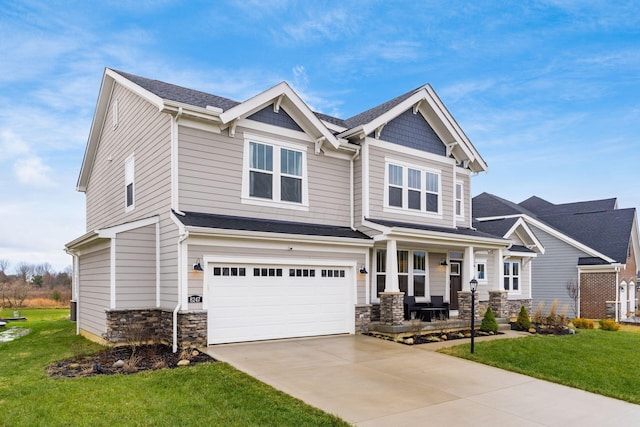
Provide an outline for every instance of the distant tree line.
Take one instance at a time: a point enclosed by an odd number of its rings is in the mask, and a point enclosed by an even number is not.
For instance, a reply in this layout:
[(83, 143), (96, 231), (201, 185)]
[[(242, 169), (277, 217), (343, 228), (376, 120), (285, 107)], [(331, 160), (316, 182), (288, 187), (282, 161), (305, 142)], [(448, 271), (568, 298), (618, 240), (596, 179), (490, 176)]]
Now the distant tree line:
[(11, 263), (6, 259), (0, 259), (0, 308), (18, 308), (23, 306), (24, 302), (33, 291), (44, 290), (50, 290), (50, 294), (53, 299), (60, 298), (64, 294), (69, 294), (71, 287), (71, 267), (67, 267), (63, 272), (56, 272), (49, 263), (35, 264), (31, 264), (24, 262), (20, 262), (13, 267), (14, 274), (10, 274)]

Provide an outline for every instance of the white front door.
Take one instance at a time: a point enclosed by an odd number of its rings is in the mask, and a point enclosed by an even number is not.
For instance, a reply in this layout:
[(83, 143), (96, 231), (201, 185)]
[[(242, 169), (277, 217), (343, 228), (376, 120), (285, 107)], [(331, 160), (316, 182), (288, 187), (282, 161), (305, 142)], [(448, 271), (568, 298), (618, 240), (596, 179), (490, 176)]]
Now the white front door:
[(208, 343), (213, 344), (273, 339), (347, 333), (354, 333), (354, 273), (352, 267), (325, 265), (273, 265), (251, 264), (211, 264), (207, 266), (210, 278), (208, 302)]

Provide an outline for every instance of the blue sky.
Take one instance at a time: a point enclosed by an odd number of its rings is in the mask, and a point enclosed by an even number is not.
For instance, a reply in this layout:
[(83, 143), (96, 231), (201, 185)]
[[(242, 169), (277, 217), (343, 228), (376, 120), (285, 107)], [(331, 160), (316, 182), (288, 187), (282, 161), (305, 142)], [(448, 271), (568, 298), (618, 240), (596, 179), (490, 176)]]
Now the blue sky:
[(473, 195), (486, 191), (517, 202), (536, 195), (555, 203), (617, 197), (620, 207), (640, 207), (640, 186), (637, 179), (640, 156), (640, 6), (634, 1), (316, 1), (146, 1), (28, 1), (0, 2), (0, 258), (35, 263), (48, 262), (59, 271), (71, 263), (62, 249), (65, 243), (85, 232), (84, 195), (74, 191), (104, 68), (108, 67), (213, 93), (241, 101), (285, 79), (316, 111), (347, 118), (423, 84), (431, 84), (488, 163), (490, 172), (474, 177)]

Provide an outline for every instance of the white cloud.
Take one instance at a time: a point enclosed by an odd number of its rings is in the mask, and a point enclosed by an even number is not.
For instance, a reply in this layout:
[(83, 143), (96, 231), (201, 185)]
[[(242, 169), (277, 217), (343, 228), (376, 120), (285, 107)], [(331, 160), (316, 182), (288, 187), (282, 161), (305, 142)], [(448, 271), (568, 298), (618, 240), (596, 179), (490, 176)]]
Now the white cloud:
[(13, 169), (16, 177), (20, 183), (26, 185), (38, 188), (43, 188), (54, 187), (55, 183), (52, 179), (54, 175), (52, 170), (50, 167), (43, 163), (42, 159), (36, 156), (30, 155), (31, 156), (19, 158), (15, 161)]

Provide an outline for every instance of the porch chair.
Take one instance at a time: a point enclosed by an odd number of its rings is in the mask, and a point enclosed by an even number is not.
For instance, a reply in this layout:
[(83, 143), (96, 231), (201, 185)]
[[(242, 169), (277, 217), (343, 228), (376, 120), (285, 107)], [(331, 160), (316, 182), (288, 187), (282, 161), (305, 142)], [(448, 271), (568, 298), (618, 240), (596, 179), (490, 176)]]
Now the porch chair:
[(444, 302), (444, 297), (442, 296), (437, 296), (433, 295), (432, 297), (431, 295), (431, 307), (433, 308), (437, 308), (441, 309), (440, 313), (442, 313), (448, 320), (449, 316), (449, 304), (448, 302)]

